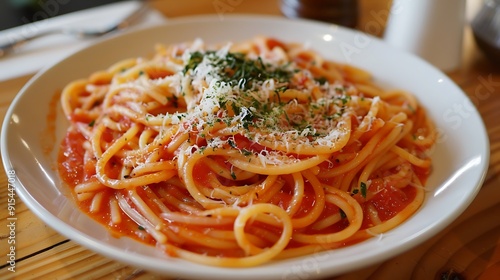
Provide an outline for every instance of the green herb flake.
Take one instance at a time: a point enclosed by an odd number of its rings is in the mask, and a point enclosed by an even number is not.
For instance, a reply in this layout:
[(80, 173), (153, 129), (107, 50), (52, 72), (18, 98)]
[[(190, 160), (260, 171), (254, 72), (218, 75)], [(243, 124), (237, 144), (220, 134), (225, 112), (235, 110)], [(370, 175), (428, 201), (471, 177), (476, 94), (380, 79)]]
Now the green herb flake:
[(326, 84), (328, 81), (326, 77), (317, 77), (319, 78), (315, 78), (315, 81), (319, 83), (321, 85)]
[(366, 183), (362, 182), (360, 184), (360, 188), (361, 194), (363, 198), (366, 198), (367, 192), (367, 188)]
[(229, 139), (227, 141), (229, 145), (233, 148), (236, 148), (237, 147), (236, 144), (233, 140)]
[(341, 209), (339, 209), (339, 212), (342, 219), (348, 218), (347, 217), (347, 216), (345, 212)]
[(344, 105), (348, 103), (348, 102), (351, 98), (351, 96), (349, 95), (345, 95), (345, 96), (341, 98), (342, 104)]
[(167, 97), (167, 100), (176, 108), (180, 107), (179, 106), (178, 101), (178, 97), (174, 95), (170, 96), (172, 97)]
[(194, 70), (202, 61), (204, 56), (202, 52), (196, 51), (197, 52), (193, 52), (190, 57), (187, 64), (186, 65), (183, 70), (183, 74), (185, 74), (190, 70)]

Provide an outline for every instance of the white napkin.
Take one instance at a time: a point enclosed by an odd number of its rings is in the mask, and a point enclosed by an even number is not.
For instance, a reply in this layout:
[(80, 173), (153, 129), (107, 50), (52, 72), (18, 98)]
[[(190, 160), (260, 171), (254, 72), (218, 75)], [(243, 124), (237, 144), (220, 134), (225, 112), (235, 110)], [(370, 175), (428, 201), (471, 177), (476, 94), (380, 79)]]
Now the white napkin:
[[(15, 51), (0, 58), (0, 82), (6, 80), (33, 73), (67, 55), (103, 37), (97, 38), (88, 38), (84, 39), (62, 34), (54, 34), (35, 39), (25, 44)], [(0, 31), (0, 42), (5, 42), (17, 37), (63, 26), (81, 28), (104, 28), (113, 24), (128, 16), (135, 10), (141, 7), (140, 3), (135, 1), (126, 1), (106, 5), (59, 16), (2, 31)], [(148, 8), (140, 17), (132, 23), (131, 28), (146, 26), (160, 23), (166, 20), (161, 13), (155, 10)]]

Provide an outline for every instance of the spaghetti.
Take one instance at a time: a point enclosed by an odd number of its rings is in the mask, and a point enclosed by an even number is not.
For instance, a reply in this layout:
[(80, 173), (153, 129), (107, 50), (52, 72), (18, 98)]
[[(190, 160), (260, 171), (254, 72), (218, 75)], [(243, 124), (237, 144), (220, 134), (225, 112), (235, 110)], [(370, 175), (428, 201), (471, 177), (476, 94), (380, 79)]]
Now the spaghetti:
[(352, 66), (336, 63), (301, 45), (259, 36), (243, 43), (208, 46), (201, 40), (173, 45), (159, 45), (151, 58), (135, 58), (121, 61), (106, 70), (93, 73), (89, 78), (75, 81), (66, 86), (61, 97), (63, 110), (71, 124), (60, 150), (59, 162), (61, 178), (72, 188), (80, 208), (118, 235), (131, 237), (156, 246), (166, 254), (213, 266), (240, 267), (256, 266), (269, 261), (300, 256), (353, 244), (388, 231), (407, 220), (421, 205), (424, 199), (424, 183), (431, 170), (431, 162), (426, 153), (436, 140), (435, 128), (414, 96), (403, 91), (386, 91), (374, 85), (370, 74)]

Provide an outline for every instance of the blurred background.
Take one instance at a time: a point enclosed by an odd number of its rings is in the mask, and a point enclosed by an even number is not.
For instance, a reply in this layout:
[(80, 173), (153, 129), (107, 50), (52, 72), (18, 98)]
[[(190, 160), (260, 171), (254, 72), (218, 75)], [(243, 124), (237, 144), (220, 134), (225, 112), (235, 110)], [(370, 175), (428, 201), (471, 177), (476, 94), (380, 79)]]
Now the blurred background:
[(24, 24), (49, 18), (89, 8), (126, 0), (2, 0), (0, 3), (0, 30), (4, 30)]
[[(280, 14), (290, 18), (303, 18), (322, 21), (356, 29), (381, 38), (395, 46), (417, 54), (445, 72), (455, 70), (462, 62), (462, 37), (465, 26), (471, 27), (474, 37), (474, 42), (488, 59), (496, 63), (500, 62), (500, 11), (500, 0), (387, 0), (381, 1), (359, 0), (270, 0), (266, 1), (246, 0), (205, 0), (191, 1), (189, 5), (173, 0), (135, 0), (146, 2), (167, 18), (180, 15), (189, 16), (213, 11), (221, 15), (243, 11), (247, 13)], [(0, 0), (0, 39), (4, 31), (27, 24), (90, 8), (118, 2), (126, 2), (132, 0)]]

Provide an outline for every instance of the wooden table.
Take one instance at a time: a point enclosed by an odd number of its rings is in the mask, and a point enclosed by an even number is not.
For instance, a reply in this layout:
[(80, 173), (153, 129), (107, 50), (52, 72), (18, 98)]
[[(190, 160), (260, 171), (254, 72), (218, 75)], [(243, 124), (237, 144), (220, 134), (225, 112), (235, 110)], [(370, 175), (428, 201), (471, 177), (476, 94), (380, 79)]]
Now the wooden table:
[[(473, 39), (470, 28), (465, 27), (463, 62), (460, 68), (448, 74), (474, 101), (485, 122), (491, 144), (491, 159), (486, 179), (477, 197), (467, 210), (452, 224), (436, 236), (414, 249), (382, 263), (335, 278), (336, 279), (393, 279), (396, 274), (398, 279), (498, 279), (500, 272), (500, 105), (500, 72), (478, 49)], [(0, 279), (153, 279), (161, 279), (161, 277), (142, 270), (119, 263), (96, 254), (82, 247), (62, 236), (46, 225), (38, 218), (18, 199), (16, 203), (16, 273), (10, 272), (6, 264), (8, 256), (8, 228), (7, 224), (8, 178), (3, 168), (0, 170)], [(200, 0), (180, 1), (170, 0), (166, 1), (150, 1), (151, 5), (170, 18), (181, 16), (208, 13), (255, 13), (281, 15), (278, 0), (269, 1), (265, 0), (253, 1), (248, 0), (234, 1), (223, 0), (205, 1)], [(378, 36), (382, 34), (389, 8), (390, 0), (360, 0), (360, 18), (358, 29)], [(0, 83), (0, 113), (2, 119), (13, 98), (31, 76), (26, 76)], [(482, 86), (489, 90), (488, 95), (477, 95)], [(367, 28), (375, 22), (379, 23), (380, 28)], [(216, 5), (221, 3), (226, 3), (223, 9)]]

